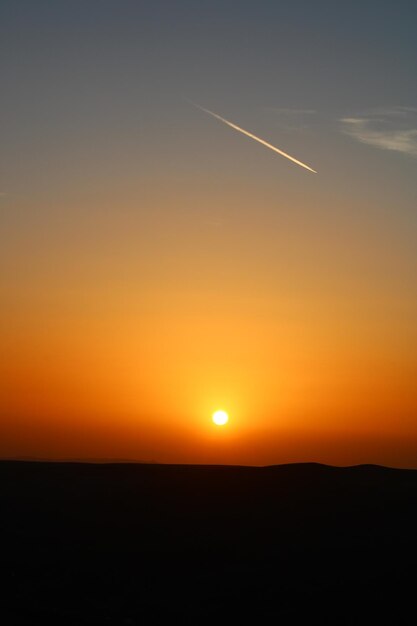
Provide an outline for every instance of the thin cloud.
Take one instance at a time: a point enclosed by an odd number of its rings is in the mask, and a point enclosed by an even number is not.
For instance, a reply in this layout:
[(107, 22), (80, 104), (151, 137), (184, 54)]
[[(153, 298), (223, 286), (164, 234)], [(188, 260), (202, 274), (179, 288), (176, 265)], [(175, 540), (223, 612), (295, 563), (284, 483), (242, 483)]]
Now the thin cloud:
[(316, 110), (312, 109), (280, 108), (272, 107), (268, 109), (273, 111), (280, 115), (291, 117), (295, 117), (308, 116), (316, 114)]
[(313, 109), (289, 108), (267, 107), (265, 110), (273, 115), (275, 124), (282, 130), (287, 131), (303, 131), (307, 130), (317, 122), (316, 118), (317, 114), (317, 111)]
[(382, 116), (385, 118), (397, 117), (398, 118), (405, 118), (413, 114), (417, 114), (417, 108), (415, 107), (395, 106), (397, 107), (380, 107), (374, 108), (368, 111), (368, 114), (376, 116)]
[(413, 107), (394, 107), (390, 108), (385, 108), (375, 109), (362, 116), (340, 118), (342, 132), (348, 135), (359, 142), (374, 146), (380, 149), (387, 150), (396, 151), (410, 156), (417, 157), (417, 109)]

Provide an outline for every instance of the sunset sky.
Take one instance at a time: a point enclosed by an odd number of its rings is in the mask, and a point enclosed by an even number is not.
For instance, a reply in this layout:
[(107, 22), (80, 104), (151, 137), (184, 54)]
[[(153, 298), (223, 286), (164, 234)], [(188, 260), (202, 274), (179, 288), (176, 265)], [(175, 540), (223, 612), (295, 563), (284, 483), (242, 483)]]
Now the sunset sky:
[[(265, 464), (306, 461), (336, 464), (375, 463), (417, 468), (417, 4), (407, 0), (373, 2), (288, 1), (94, 0), (2, 0), (0, 10), (0, 457), (127, 459), (159, 462)], [(190, 103), (190, 99), (318, 170), (312, 173), (236, 131)], [(217, 408), (227, 411), (231, 420), (222, 428), (214, 425), (210, 417)]]

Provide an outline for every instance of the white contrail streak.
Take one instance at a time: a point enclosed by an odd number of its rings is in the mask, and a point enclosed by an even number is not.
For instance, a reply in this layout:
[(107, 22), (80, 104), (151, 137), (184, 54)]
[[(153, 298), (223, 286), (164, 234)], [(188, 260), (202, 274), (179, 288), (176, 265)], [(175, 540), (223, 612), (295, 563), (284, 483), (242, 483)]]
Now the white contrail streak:
[(313, 169), (305, 164), (281, 150), (262, 139), (238, 126), (215, 113), (193, 102), (192, 103), (193, 105), (210, 115), (224, 123), (230, 127), (256, 141), (277, 153), (309, 171), (314, 173), (318, 173)]

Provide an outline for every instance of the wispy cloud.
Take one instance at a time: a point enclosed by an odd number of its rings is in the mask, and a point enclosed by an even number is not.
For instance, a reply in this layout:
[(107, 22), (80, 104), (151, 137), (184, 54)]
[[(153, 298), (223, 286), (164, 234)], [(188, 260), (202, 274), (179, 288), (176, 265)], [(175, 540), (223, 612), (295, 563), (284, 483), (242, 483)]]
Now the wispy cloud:
[(316, 114), (316, 111), (313, 109), (291, 108), (284, 108), (272, 107), (269, 109), (280, 115), (291, 117), (299, 117), (308, 116)]
[(417, 157), (417, 109), (413, 107), (394, 107), (390, 108), (381, 108), (372, 110), (363, 115), (352, 117), (340, 118), (342, 132), (350, 136), (360, 142), (385, 150), (392, 150)]
[(317, 112), (313, 109), (293, 108), (289, 108), (269, 107), (265, 109), (268, 113), (272, 113), (275, 123), (281, 130), (288, 131), (304, 131), (312, 126), (316, 121)]

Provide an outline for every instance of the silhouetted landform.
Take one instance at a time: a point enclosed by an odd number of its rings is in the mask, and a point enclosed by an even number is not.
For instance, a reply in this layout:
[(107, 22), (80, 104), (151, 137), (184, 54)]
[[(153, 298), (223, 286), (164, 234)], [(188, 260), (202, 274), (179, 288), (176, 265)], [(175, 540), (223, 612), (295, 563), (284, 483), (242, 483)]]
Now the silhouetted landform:
[(367, 466), (337, 468), (313, 464), (299, 464), (259, 468), (224, 466), (205, 466), (0, 462), (2, 600), (0, 618), (4, 625), (52, 624), (57, 625), (150, 624), (272, 624), (345, 625), (414, 624), (416, 620), (417, 522), (417, 471)]

